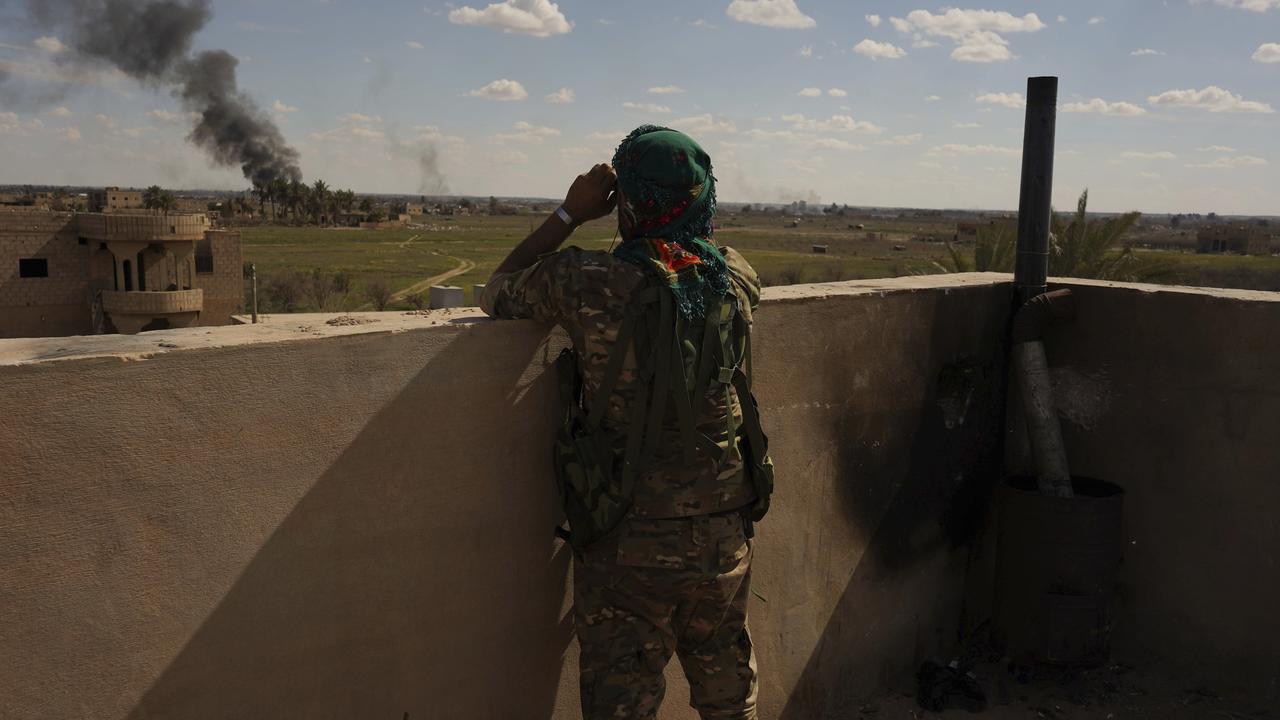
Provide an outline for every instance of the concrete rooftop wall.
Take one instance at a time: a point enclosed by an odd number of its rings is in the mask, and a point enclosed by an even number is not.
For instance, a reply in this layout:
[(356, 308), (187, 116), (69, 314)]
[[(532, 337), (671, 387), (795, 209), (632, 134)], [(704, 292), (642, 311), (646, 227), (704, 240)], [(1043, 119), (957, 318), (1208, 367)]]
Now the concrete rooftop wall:
[[(330, 326), (318, 319), (116, 336), (0, 341), (0, 458), (0, 561), (0, 716), (24, 718), (294, 717), (572, 718), (577, 707), (566, 550), (550, 537), (557, 513), (547, 464), (555, 390), (547, 369), (565, 338), (529, 322), (487, 322), (465, 309), (421, 315), (378, 314), (373, 324)], [(1007, 276), (965, 275), (771, 289), (757, 318), (757, 386), (779, 471), (779, 495), (759, 532), (752, 624), (760, 655), (762, 717), (797, 720), (857, 709), (858, 699), (887, 689), (910, 691), (914, 667), (927, 656), (950, 657), (963, 617), (982, 613), (982, 508), (1000, 470), (1001, 340), (1007, 320)], [(1264, 637), (1276, 638), (1275, 534), (1277, 445), (1263, 434), (1277, 427), (1280, 302), (1266, 298), (1081, 286), (1081, 322), (1050, 339), (1050, 360), (1067, 366), (1066, 381), (1104, 377), (1105, 404), (1083, 402), (1068, 436), (1078, 468), (1127, 486), (1126, 524), (1141, 549), (1126, 554), (1122, 652), (1156, 655), (1169, 646), (1180, 656), (1236, 654), (1241, 668), (1274, 672)], [(675, 662), (663, 720), (692, 717)]]

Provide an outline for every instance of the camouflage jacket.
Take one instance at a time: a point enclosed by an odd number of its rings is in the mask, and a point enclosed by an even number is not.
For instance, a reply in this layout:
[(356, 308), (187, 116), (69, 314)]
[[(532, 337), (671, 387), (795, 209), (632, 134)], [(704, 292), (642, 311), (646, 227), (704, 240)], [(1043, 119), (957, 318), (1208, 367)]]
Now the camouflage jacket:
[[(587, 398), (593, 398), (601, 383), (631, 295), (646, 282), (642, 270), (605, 252), (570, 247), (544, 256), (530, 268), (493, 277), (485, 287), (480, 303), (486, 314), (499, 319), (529, 318), (562, 326), (570, 336), (580, 361)], [(747, 506), (756, 496), (744, 472), (737, 437), (728, 438), (728, 412), (734, 413), (734, 428), (742, 427), (741, 410), (735, 391), (730, 385), (725, 392), (709, 393), (696, 418), (697, 429), (724, 451), (731, 442), (733, 447), (721, 459), (698, 448), (694, 465), (684, 466), (679, 429), (675, 417), (668, 417), (654, 456), (637, 478), (633, 513), (638, 517), (683, 517), (731, 510)], [(626, 357), (602, 423), (621, 458), (632, 403), (638, 387), (634, 350)], [(761, 292), (757, 274), (741, 254), (730, 248), (722, 248), (731, 274), (735, 308), (749, 326)], [(696, 366), (698, 358), (686, 354), (686, 361)]]

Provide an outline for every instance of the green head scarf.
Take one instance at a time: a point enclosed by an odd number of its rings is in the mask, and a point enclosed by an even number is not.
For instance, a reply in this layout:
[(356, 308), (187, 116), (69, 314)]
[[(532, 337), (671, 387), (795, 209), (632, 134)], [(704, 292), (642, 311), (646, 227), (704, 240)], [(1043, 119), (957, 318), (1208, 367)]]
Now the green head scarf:
[(631, 132), (616, 149), (613, 162), (622, 196), (618, 211), (629, 223), (632, 233), (614, 252), (615, 256), (660, 277), (672, 289), (680, 312), (687, 318), (703, 315), (706, 290), (722, 296), (730, 290), (727, 267), (720, 251), (709, 240), (713, 231), (712, 220), (716, 211), (715, 184), (709, 156), (695, 141), (683, 133), (663, 127), (644, 125)]

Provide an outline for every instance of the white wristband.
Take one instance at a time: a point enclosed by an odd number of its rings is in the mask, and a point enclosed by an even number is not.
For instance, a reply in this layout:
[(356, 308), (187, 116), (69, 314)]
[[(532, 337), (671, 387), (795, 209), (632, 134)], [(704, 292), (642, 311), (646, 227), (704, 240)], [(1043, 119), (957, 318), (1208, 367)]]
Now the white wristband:
[(572, 218), (562, 206), (556, 208), (555, 213), (567, 226), (572, 227), (574, 226), (574, 222)]

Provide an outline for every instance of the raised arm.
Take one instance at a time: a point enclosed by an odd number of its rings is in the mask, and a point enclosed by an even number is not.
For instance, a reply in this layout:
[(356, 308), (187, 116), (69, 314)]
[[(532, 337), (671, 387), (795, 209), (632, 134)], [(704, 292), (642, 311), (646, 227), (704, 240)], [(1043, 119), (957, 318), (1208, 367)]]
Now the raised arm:
[(491, 276), (490, 282), (499, 276), (525, 269), (533, 265), (540, 256), (556, 250), (569, 236), (577, 225), (608, 215), (616, 205), (616, 175), (611, 166), (601, 163), (576, 178), (569, 189), (561, 208), (572, 223), (567, 222), (557, 213), (553, 213), (535, 230), (513, 249)]

